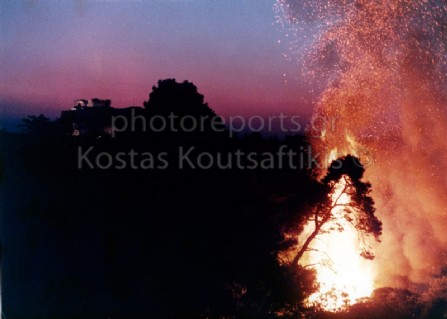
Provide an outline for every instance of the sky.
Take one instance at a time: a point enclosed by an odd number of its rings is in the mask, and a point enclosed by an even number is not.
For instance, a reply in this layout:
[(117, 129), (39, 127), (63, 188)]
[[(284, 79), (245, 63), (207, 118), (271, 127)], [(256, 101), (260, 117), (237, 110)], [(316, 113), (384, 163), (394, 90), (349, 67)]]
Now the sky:
[(310, 114), (311, 110), (307, 107), (304, 86), (296, 72), (297, 64), (285, 58), (283, 54), (287, 52), (287, 44), (279, 25), (275, 23), (274, 0), (238, 0), (222, 1), (200, 0), (148, 0), (140, 1), (2, 1), (0, 13), (1, 38), (0, 51), (0, 117), (7, 118), (43, 113), (51, 117), (57, 117), (62, 110), (69, 109), (77, 98), (96, 98), (111, 99), (113, 107), (141, 106), (158, 79), (174, 78), (178, 81), (188, 80), (194, 83), (205, 97), (205, 101), (220, 115), (258, 115), (286, 113), (291, 114)]

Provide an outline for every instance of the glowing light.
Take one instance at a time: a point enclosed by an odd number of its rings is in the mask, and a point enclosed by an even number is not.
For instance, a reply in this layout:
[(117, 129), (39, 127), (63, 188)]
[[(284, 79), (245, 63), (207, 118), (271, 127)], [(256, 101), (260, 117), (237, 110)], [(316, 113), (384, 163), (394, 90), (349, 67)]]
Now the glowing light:
[[(358, 155), (361, 161), (369, 164), (364, 177), (373, 184), (373, 194), (379, 218), (383, 221), (384, 229), (381, 246), (374, 246), (377, 258), (371, 263), (375, 274), (380, 272), (380, 277), (374, 276), (372, 282), (378, 286), (411, 287), (410, 283), (427, 283), (435, 276), (439, 276), (446, 261), (445, 257), (447, 238), (447, 224), (445, 220), (447, 208), (447, 180), (442, 172), (447, 171), (447, 84), (447, 7), (444, 1), (423, 1), (401, 0), (380, 1), (372, 0), (277, 0), (276, 10), (279, 24), (291, 37), (291, 51), (288, 56), (297, 56), (298, 66), (317, 92), (314, 116), (337, 120), (335, 129), (328, 130), (324, 135), (311, 141), (315, 149), (329, 158), (349, 154)], [(324, 241), (336, 241), (341, 243), (336, 250), (338, 254), (330, 259), (335, 260), (341, 253), (355, 248), (355, 240), (346, 247), (343, 238), (351, 236), (347, 227), (341, 238), (324, 236)], [(332, 247), (319, 244), (322, 251), (331, 254)], [(370, 272), (364, 266), (357, 266), (369, 276)], [(328, 281), (320, 270), (319, 281)]]
[(337, 148), (333, 148), (330, 152), (329, 154), (328, 163), (330, 163), (335, 160), (337, 159), (338, 155)]
[[(335, 186), (335, 189), (331, 197), (332, 203), (335, 207), (332, 211), (332, 218), (322, 228), (322, 234), (317, 236), (300, 262), (302, 266), (315, 268), (317, 280), (320, 286), (319, 290), (308, 298), (307, 305), (314, 305), (327, 310), (340, 310), (349, 305), (355, 303), (358, 299), (370, 296), (374, 288), (374, 279), (371, 261), (360, 257), (361, 246), (363, 242), (361, 236), (353, 225), (344, 217), (347, 213), (344, 206), (350, 203), (350, 196), (343, 192), (346, 186), (347, 177), (343, 177)], [(309, 222), (299, 237), (300, 243), (314, 230), (313, 222)]]

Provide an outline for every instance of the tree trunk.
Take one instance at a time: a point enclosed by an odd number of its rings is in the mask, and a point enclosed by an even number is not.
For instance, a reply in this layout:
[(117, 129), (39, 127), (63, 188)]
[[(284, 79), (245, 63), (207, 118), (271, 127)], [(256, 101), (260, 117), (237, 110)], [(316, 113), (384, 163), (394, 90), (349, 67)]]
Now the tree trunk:
[(292, 262), (293, 265), (298, 264), (299, 261), (307, 250), (310, 244), (318, 234), (319, 233), (321, 228), (329, 219), (331, 215), (331, 211), (330, 210), (319, 224), (318, 221), (318, 213), (315, 214), (316, 221), (315, 223), (316, 225), (314, 230), (309, 236), (301, 248), (297, 253)]
[(338, 202), (341, 196), (341, 195), (345, 193), (348, 187), (345, 183), (345, 185), (343, 189), (336, 199), (333, 201), (331, 206), (326, 209), (329, 209), (325, 213), (323, 218), (320, 223), (319, 221), (318, 223), (318, 210), (316, 210), (315, 215), (315, 227), (314, 231), (310, 234), (301, 248), (297, 253), (292, 262), (292, 265), (296, 265), (302, 257), (309, 247), (310, 244), (315, 238), (319, 233), (323, 225), (329, 220), (332, 215), (332, 210), (336, 207), (341, 205)]

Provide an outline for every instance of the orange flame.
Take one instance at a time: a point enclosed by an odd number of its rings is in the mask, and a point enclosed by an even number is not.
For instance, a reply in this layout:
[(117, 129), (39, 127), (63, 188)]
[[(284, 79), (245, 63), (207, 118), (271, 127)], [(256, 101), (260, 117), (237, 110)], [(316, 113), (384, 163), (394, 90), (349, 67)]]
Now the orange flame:
[[(374, 288), (374, 276), (371, 261), (360, 257), (362, 238), (354, 226), (345, 217), (346, 212), (344, 206), (350, 202), (349, 194), (343, 193), (348, 177), (343, 177), (338, 182), (331, 197), (334, 208), (331, 220), (322, 227), (322, 234), (318, 236), (305, 254), (300, 262), (302, 266), (315, 268), (317, 280), (320, 286), (319, 290), (308, 298), (307, 304), (321, 307), (326, 310), (335, 311), (355, 303), (358, 299), (370, 296)], [(300, 242), (304, 241), (308, 234), (313, 231), (313, 223), (309, 222), (299, 237)]]

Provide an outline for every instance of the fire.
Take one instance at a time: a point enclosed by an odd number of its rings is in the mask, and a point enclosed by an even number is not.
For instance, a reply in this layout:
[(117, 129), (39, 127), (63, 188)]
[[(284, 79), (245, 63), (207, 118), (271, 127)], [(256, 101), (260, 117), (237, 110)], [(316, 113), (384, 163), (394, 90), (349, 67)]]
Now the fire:
[[(359, 157), (363, 164), (368, 164), (365, 177), (375, 186), (372, 195), (384, 226), (381, 245), (374, 246), (378, 256), (373, 263), (361, 260), (355, 252), (359, 243), (354, 230), (344, 226), (343, 232), (332, 232), (321, 234), (311, 247), (322, 252), (313, 251), (306, 253), (306, 261), (302, 260), (302, 265), (314, 265), (321, 286), (320, 291), (308, 300), (313, 301), (324, 299), (324, 292), (336, 286), (339, 291), (347, 291), (347, 295), (338, 294), (338, 302), (327, 307), (332, 308), (351, 302), (358, 296), (367, 295), (373, 285), (408, 288), (428, 284), (432, 278), (442, 276), (447, 260), (447, 179), (443, 173), (447, 171), (447, 63), (447, 19), (447, 7), (444, 1), (422, 1), (400, 0), (381, 1), (369, 0), (337, 1), (333, 0), (276, 0), (277, 20), (291, 40), (290, 52), (296, 56), (301, 73), (315, 85), (314, 115), (332, 122), (336, 118), (336, 127), (322, 131), (321, 137), (311, 140), (315, 150), (332, 158), (350, 153)], [(330, 260), (330, 270), (324, 270), (324, 260)], [(343, 277), (348, 266), (352, 267), (348, 276)], [(353, 144), (357, 144), (357, 153), (352, 153)], [(332, 219), (327, 227), (336, 225)], [(337, 149), (331, 155), (329, 149)], [(374, 264), (373, 271), (368, 264)], [(380, 276), (372, 276), (380, 272)]]
[[(280, 262), (291, 265), (296, 261), (302, 267), (314, 269), (316, 274), (316, 280), (319, 286), (318, 291), (309, 296), (306, 303), (309, 307), (315, 307), (330, 311), (337, 311), (342, 310), (364, 298), (370, 297), (375, 289), (375, 266), (372, 260), (366, 252), (370, 252), (373, 244), (369, 235), (356, 227), (361, 217), (361, 208), (352, 200), (350, 195), (355, 193), (355, 187), (349, 176), (343, 174), (338, 181), (332, 181), (329, 205), (321, 211), (315, 211), (298, 236), (298, 244), (293, 247), (293, 251), (283, 251), (278, 256)], [(347, 145), (341, 154), (335, 146), (329, 153), (326, 160), (330, 163), (342, 156), (349, 154), (358, 155), (356, 150), (361, 149), (361, 145), (356, 142), (355, 138), (346, 132), (345, 137)], [(291, 239), (292, 235), (285, 233), (286, 238)]]
[[(351, 200), (348, 194), (343, 193), (348, 178), (343, 176), (335, 186), (331, 199), (334, 207), (331, 213), (332, 217), (322, 228), (322, 233), (316, 238), (307, 251), (300, 262), (302, 266), (315, 268), (316, 277), (320, 286), (319, 290), (308, 298), (307, 305), (315, 305), (331, 311), (340, 310), (347, 306), (355, 303), (358, 299), (370, 296), (374, 288), (374, 276), (371, 261), (360, 256), (361, 247), (364, 243), (362, 237), (355, 228), (345, 217), (345, 207)], [(310, 220), (299, 237), (299, 242), (303, 242), (313, 230), (313, 222)]]

